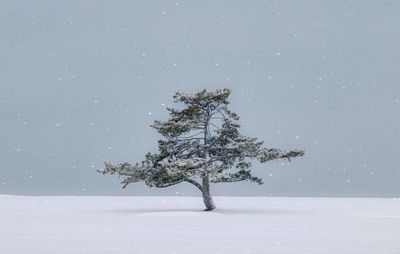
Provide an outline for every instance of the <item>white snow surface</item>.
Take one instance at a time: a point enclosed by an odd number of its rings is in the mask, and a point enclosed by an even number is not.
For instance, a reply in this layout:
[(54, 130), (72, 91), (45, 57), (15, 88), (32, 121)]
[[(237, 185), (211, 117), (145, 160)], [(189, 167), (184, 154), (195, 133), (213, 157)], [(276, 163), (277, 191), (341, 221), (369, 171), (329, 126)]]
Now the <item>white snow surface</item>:
[(119, 197), (63, 196), (16, 196), (0, 195), (0, 254), (27, 253), (33, 254), (60, 253), (76, 254), (125, 253), (252, 253), (316, 253), (320, 254), (369, 253), (400, 253), (400, 199), (354, 198), (281, 198), (259, 197), (216, 197), (214, 201), (218, 208), (215, 212), (204, 212), (201, 198), (195, 197)]

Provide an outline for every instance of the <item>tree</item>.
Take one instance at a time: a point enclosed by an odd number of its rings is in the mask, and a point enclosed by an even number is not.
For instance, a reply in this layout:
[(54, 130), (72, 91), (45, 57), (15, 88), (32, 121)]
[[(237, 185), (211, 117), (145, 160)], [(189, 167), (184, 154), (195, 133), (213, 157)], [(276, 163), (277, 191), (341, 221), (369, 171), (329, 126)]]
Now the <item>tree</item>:
[(126, 162), (119, 164), (105, 163), (105, 168), (98, 171), (103, 174), (117, 174), (123, 177), (122, 183), (124, 189), (128, 184), (143, 181), (147, 186), (152, 187), (164, 188), (184, 182), (192, 184), (200, 190), (207, 212), (216, 209), (210, 193), (210, 183), (229, 183), (243, 181), (248, 181), (263, 184), (262, 179), (252, 175), (250, 170), (251, 164), (251, 159), (256, 159), (263, 163), (271, 160), (280, 159), (290, 160), (305, 154), (303, 150), (282, 151), (276, 148), (265, 148), (262, 141), (241, 135), (239, 131), (238, 115), (228, 109), (230, 90), (226, 89), (211, 91), (203, 90), (193, 94), (189, 94), (177, 92), (173, 97), (175, 102), (183, 105), (180, 109), (168, 108), (169, 118), (166, 122), (156, 121), (150, 126), (154, 128), (165, 138), (158, 141), (159, 153), (147, 153), (144, 160), (140, 163), (132, 164)]

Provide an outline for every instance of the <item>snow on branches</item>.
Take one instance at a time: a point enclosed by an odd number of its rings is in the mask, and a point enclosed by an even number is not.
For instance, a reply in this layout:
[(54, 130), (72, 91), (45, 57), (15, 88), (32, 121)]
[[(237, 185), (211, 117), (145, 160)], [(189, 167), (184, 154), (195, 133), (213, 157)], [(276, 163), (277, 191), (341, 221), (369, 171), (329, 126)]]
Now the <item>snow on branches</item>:
[(255, 159), (263, 163), (274, 159), (290, 159), (304, 155), (304, 150), (283, 151), (279, 149), (263, 147), (263, 141), (241, 135), (238, 115), (228, 109), (230, 90), (225, 88), (221, 90), (209, 91), (205, 89), (199, 92), (191, 94), (177, 92), (173, 97), (175, 103), (181, 104), (180, 108), (167, 108), (169, 115), (169, 119), (165, 121), (156, 121), (151, 126), (165, 138), (158, 141), (159, 153), (154, 154), (148, 153), (142, 162), (132, 165), (128, 163), (114, 164), (106, 162), (104, 169), (98, 172), (105, 174), (117, 174), (123, 177), (122, 183), (125, 188), (130, 183), (143, 181), (150, 187), (164, 188), (183, 182), (188, 182), (196, 186), (202, 193), (207, 210), (213, 210), (215, 207), (209, 191), (209, 183), (248, 181), (262, 184), (262, 180), (252, 175), (250, 170), (251, 166), (251, 160)]

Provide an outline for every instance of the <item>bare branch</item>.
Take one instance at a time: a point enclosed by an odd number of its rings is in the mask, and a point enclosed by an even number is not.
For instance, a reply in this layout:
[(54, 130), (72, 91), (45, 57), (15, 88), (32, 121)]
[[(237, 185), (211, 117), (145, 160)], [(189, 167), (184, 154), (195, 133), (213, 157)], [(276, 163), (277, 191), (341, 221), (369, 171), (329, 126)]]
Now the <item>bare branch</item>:
[(201, 192), (203, 192), (203, 188), (201, 184), (200, 184), (194, 180), (187, 178), (183, 180), (185, 181), (192, 184), (198, 188)]

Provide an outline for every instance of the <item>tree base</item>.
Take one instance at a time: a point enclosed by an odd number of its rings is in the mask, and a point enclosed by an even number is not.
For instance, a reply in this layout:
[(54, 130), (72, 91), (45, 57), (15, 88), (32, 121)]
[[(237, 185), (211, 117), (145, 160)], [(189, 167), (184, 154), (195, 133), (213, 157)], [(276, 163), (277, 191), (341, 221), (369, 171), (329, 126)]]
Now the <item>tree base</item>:
[(215, 208), (207, 208), (203, 210), (205, 211), (209, 211), (207, 212), (215, 210), (217, 208), (213, 207)]

